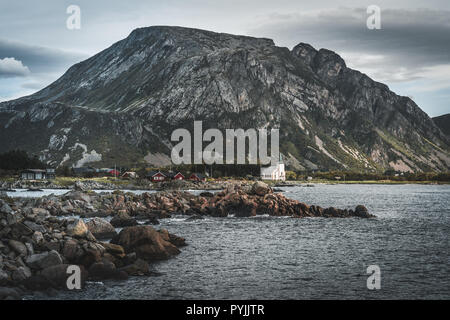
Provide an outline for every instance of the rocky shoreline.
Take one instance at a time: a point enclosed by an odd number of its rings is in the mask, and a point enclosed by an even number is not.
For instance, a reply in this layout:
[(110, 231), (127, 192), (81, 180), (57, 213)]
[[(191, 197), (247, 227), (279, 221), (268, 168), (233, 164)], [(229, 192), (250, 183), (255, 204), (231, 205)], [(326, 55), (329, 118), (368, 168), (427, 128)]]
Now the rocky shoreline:
[(31, 181), (19, 179), (13, 182), (0, 182), (0, 191), (11, 192), (15, 191), (15, 189), (24, 189), (32, 191), (36, 190), (55, 189), (72, 189), (93, 190), (114, 190), (119, 188), (122, 190), (155, 190), (159, 191), (164, 190), (220, 190), (224, 189), (230, 185), (238, 184), (247, 185), (252, 182), (233, 180), (196, 181), (190, 180), (176, 180), (153, 183), (145, 179), (122, 181), (124, 180), (118, 180), (118, 182), (101, 182), (93, 180), (77, 180), (72, 183), (67, 185), (62, 185), (51, 181)]
[[(153, 273), (151, 266), (152, 262), (170, 258), (180, 253), (180, 248), (187, 244), (185, 239), (172, 234), (164, 229), (157, 230), (151, 226), (159, 224), (158, 220), (177, 215), (187, 216), (191, 219), (201, 219), (205, 216), (224, 217), (232, 215), (238, 217), (249, 217), (258, 215), (302, 217), (351, 217), (374, 218), (362, 204), (353, 210), (310, 206), (276, 193), (264, 183), (257, 182), (252, 185), (230, 184), (223, 190), (215, 193), (207, 192), (195, 195), (185, 191), (176, 190), (153, 193), (144, 193), (140, 195), (118, 191), (111, 193), (96, 193), (84, 190), (80, 187), (60, 196), (51, 195), (39, 198), (8, 198), (0, 199), (0, 299), (19, 299), (25, 294), (37, 291), (46, 291), (58, 289), (66, 289), (67, 269), (70, 265), (78, 265), (82, 271), (82, 281), (112, 279), (125, 280), (130, 276), (149, 275)], [(115, 228), (123, 228), (118, 233)]]

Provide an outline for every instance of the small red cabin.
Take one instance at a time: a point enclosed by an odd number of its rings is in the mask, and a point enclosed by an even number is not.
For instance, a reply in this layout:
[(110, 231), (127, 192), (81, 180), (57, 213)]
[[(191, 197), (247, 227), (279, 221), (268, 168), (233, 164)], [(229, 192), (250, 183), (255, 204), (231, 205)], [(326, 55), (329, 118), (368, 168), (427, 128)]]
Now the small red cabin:
[(108, 175), (109, 174), (112, 176), (118, 177), (120, 174), (120, 172), (116, 170), (113, 169), (113, 170), (108, 171)]
[(175, 175), (173, 175), (172, 179), (175, 180), (184, 180), (185, 178), (185, 176), (180, 172), (176, 173)]
[(206, 177), (202, 174), (198, 173), (192, 173), (189, 179), (191, 180), (200, 181), (206, 181)]
[(150, 172), (145, 176), (153, 182), (160, 182), (165, 180), (166, 179), (166, 175), (159, 171), (154, 171)]

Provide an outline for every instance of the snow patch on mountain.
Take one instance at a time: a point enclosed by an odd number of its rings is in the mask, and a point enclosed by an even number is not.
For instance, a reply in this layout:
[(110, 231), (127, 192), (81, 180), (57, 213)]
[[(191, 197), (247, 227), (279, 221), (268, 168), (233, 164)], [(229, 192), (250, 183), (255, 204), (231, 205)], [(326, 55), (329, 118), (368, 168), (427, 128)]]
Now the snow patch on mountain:
[(74, 166), (75, 167), (81, 167), (85, 164), (87, 163), (101, 161), (102, 159), (102, 154), (97, 153), (94, 149), (90, 152), (86, 151), (88, 150), (87, 146), (81, 143), (75, 143), (75, 145), (70, 149), (73, 150), (73, 151), (78, 148), (82, 148), (83, 149), (82, 158), (78, 160)]

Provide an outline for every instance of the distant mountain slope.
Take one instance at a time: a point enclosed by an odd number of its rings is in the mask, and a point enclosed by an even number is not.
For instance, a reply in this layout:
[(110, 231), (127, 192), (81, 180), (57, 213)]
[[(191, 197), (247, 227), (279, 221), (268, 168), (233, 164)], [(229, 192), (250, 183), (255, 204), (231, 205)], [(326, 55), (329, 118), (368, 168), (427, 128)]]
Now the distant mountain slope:
[(40, 154), (42, 159), (53, 165), (69, 164), (78, 166), (92, 161), (96, 166), (116, 163), (131, 164), (144, 161), (170, 163), (170, 133), (177, 127), (192, 127), (193, 120), (204, 120), (204, 128), (246, 128), (273, 127), (280, 128), (281, 149), (289, 167), (297, 169), (333, 169), (384, 170), (390, 168), (403, 171), (448, 170), (450, 165), (449, 140), (428, 116), (409, 98), (396, 95), (385, 85), (374, 81), (360, 72), (347, 68), (343, 59), (334, 52), (324, 49), (317, 50), (307, 44), (300, 43), (291, 50), (275, 46), (272, 40), (216, 33), (208, 31), (178, 27), (155, 26), (135, 30), (126, 38), (90, 58), (71, 67), (62, 77), (36, 94), (0, 104), (0, 147), (5, 150), (20, 147)]
[(441, 131), (449, 137), (450, 137), (450, 114), (447, 114), (443, 115), (435, 117), (432, 118), (434, 123), (441, 129)]

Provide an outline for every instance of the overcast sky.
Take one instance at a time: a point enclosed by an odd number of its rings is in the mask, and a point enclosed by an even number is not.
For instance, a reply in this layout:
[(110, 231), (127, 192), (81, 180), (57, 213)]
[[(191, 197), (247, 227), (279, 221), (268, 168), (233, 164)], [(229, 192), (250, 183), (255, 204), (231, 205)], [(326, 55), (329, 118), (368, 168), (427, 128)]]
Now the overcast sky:
[[(36, 92), (58, 78), (73, 64), (83, 60), (125, 37), (135, 28), (154, 25), (175, 25), (206, 29), (213, 31), (272, 38), (278, 46), (292, 47), (300, 42), (306, 42), (318, 49), (325, 48), (335, 51), (343, 57), (349, 66), (367, 74), (375, 80), (386, 83), (395, 93), (412, 97), (420, 107), (432, 117), (450, 112), (450, 0), (402, 0), (396, 1), (366, 0), (307, 0), (248, 1), (220, 0), (113, 1), (59, 0), (21, 0), (12, 2), (3, 0), (0, 4), (0, 102)], [(66, 27), (67, 7), (74, 4), (81, 8), (81, 29), (71, 31)], [(368, 5), (378, 5), (381, 9), (381, 30), (369, 30), (366, 26)]]

